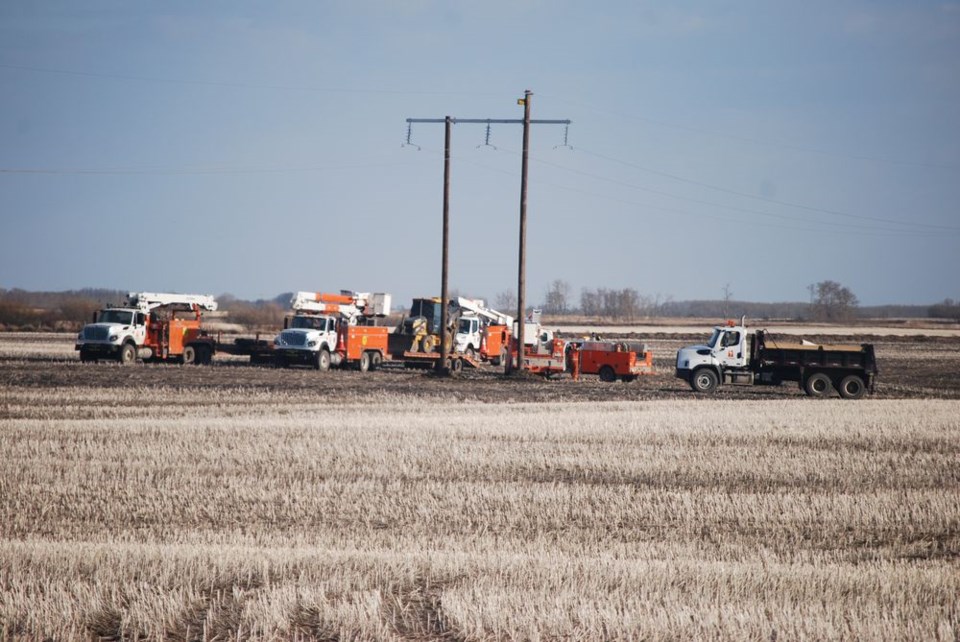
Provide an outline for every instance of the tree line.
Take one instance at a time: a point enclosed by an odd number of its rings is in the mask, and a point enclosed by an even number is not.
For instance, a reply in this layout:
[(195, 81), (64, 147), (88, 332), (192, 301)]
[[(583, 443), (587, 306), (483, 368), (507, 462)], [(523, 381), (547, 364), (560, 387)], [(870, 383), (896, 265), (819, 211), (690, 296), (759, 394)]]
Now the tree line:
[[(850, 289), (834, 281), (823, 281), (809, 286), (810, 302), (761, 302), (736, 301), (729, 286), (725, 286), (723, 299), (677, 301), (662, 293), (644, 294), (633, 288), (582, 288), (576, 298), (569, 283), (556, 279), (549, 286), (540, 303), (531, 305), (554, 317), (572, 315), (588, 317), (599, 321), (628, 322), (657, 317), (732, 318), (743, 315), (757, 319), (785, 319), (840, 322), (861, 318), (935, 318), (960, 322), (960, 301), (949, 298), (928, 306), (907, 305), (862, 306)], [(34, 292), (18, 289), (0, 289), (0, 330), (77, 331), (92, 319), (94, 313), (106, 305), (123, 302), (126, 291), (91, 288), (58, 292)], [(251, 330), (274, 330), (282, 326), (292, 293), (283, 293), (272, 299), (247, 301), (225, 293), (216, 298), (230, 323), (241, 325)], [(515, 294), (508, 290), (498, 293), (493, 300), (493, 307), (507, 313), (515, 313), (517, 302)]]

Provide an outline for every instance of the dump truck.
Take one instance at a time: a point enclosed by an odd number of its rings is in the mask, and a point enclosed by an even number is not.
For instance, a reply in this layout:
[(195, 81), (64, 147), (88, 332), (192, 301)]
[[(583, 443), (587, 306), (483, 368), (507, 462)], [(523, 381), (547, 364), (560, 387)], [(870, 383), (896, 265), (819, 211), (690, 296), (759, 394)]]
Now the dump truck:
[(344, 290), (338, 293), (295, 292), (290, 303), (292, 314), (285, 318), (284, 330), (274, 337), (274, 362), (276, 366), (306, 365), (325, 371), (331, 367), (356, 367), (364, 372), (380, 365), (387, 352), (388, 328), (376, 325), (377, 320), (390, 314), (391, 295), (384, 293), (363, 293)]
[(209, 363), (214, 351), (212, 341), (202, 328), (202, 311), (217, 311), (217, 301), (210, 295), (140, 292), (129, 292), (125, 302), (118, 306), (109, 306), (95, 313), (92, 323), (85, 325), (77, 338), (75, 346), (82, 362), (95, 362), (102, 359), (115, 360), (123, 364), (131, 364), (137, 360), (176, 361), (184, 363)]
[(676, 376), (688, 382), (695, 392), (712, 392), (722, 385), (780, 385), (785, 382), (796, 382), (810, 397), (826, 397), (836, 394), (845, 399), (857, 399), (873, 389), (878, 372), (872, 344), (846, 345), (822, 345), (803, 340), (790, 342), (775, 340), (764, 330), (749, 330), (743, 318), (738, 324), (730, 320), (725, 326), (715, 327), (707, 344), (684, 347), (677, 352)]

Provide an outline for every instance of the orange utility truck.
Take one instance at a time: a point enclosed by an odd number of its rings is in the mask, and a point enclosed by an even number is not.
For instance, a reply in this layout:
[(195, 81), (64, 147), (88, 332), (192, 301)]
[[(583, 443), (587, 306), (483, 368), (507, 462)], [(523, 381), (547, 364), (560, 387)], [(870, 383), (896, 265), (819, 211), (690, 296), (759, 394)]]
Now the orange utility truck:
[(217, 310), (217, 303), (213, 296), (167, 293), (131, 292), (122, 306), (108, 307), (95, 314), (93, 323), (86, 325), (77, 337), (75, 348), (79, 353), (82, 362), (95, 362), (101, 359), (116, 360), (123, 364), (130, 364), (138, 360), (178, 361), (184, 363), (209, 363), (214, 351), (213, 344), (202, 328), (202, 312)]
[(333, 366), (343, 367), (354, 366), (363, 371), (378, 367), (387, 353), (387, 328), (376, 325), (376, 320), (390, 314), (391, 296), (385, 293), (361, 293), (344, 290), (340, 294), (305, 292), (297, 292), (291, 300), (292, 315), (285, 319), (285, 329), (274, 338), (274, 361), (276, 366), (308, 365), (320, 370), (326, 370)]

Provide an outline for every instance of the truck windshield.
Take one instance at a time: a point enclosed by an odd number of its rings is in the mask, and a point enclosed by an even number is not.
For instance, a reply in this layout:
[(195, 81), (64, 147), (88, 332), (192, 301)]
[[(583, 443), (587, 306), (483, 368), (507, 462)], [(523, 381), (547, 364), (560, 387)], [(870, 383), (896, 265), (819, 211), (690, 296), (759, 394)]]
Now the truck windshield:
[(721, 334), (722, 334), (722, 330), (718, 328), (715, 328), (713, 333), (711, 337), (708, 341), (706, 345), (711, 348), (715, 348), (718, 340)]
[(298, 329), (324, 330), (326, 318), (322, 317), (295, 316), (290, 324), (290, 328)]
[(121, 310), (111, 309), (101, 311), (98, 318), (98, 322), (103, 323), (109, 323), (127, 325), (131, 325), (133, 318), (133, 312), (129, 310)]
[(471, 333), (471, 319), (461, 319), (459, 322), (458, 333), (462, 333), (467, 334)]

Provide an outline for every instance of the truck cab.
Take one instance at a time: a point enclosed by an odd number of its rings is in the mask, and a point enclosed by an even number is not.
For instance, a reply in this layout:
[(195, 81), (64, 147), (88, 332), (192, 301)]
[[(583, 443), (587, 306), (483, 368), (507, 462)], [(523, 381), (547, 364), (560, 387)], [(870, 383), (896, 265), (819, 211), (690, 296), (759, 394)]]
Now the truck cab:
[(475, 316), (462, 316), (459, 321), (456, 335), (455, 336), (455, 351), (459, 353), (464, 354), (472, 358), (480, 351), (481, 344), (483, 339), (482, 326), (480, 319)]
[(749, 370), (752, 344), (747, 329), (742, 322), (739, 326), (730, 321), (727, 325), (715, 327), (709, 340), (704, 344), (685, 347), (677, 351), (676, 376), (689, 382), (695, 390), (703, 392), (713, 391), (721, 381), (726, 380), (731, 383), (751, 383), (752, 375)]
[(338, 319), (329, 315), (318, 315), (298, 314), (285, 320), (285, 329), (274, 338), (274, 355), (279, 366), (291, 363), (311, 365), (320, 370), (327, 370), (336, 358), (335, 352), (338, 333)]
[(96, 361), (103, 358), (118, 360), (124, 363), (129, 363), (136, 359), (138, 352), (145, 342), (147, 331), (147, 316), (145, 312), (130, 308), (106, 308), (96, 313), (92, 323), (85, 325), (77, 337), (75, 348), (80, 354), (81, 362)]

